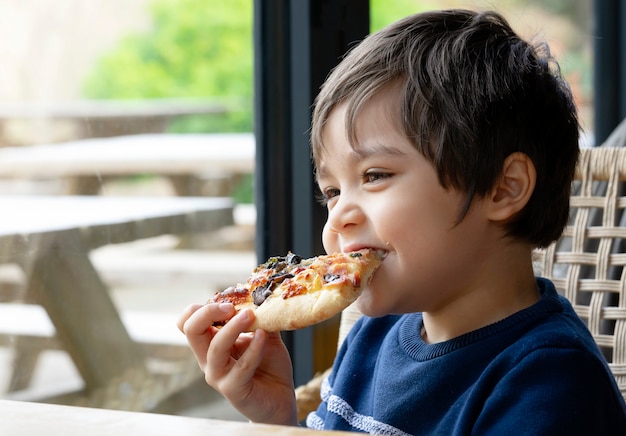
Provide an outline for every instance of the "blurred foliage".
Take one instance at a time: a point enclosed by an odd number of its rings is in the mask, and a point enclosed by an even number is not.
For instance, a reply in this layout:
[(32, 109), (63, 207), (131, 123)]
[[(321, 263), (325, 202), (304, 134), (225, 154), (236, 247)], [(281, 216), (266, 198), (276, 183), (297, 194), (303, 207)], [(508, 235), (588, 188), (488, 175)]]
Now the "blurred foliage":
[(244, 174), (242, 178), (237, 185), (232, 195), (233, 199), (236, 203), (253, 203), (254, 193), (254, 176), (251, 174)]
[(440, 4), (434, 0), (430, 1), (424, 0), (370, 0), (370, 28), (372, 32), (379, 30), (383, 27), (408, 15), (434, 9), (441, 8)]
[(182, 132), (204, 132), (253, 131), (253, 83), (252, 0), (230, 0), (226, 2), (211, 2), (209, 8), (205, 0), (154, 0), (151, 4), (152, 27), (148, 32), (129, 35), (122, 39), (116, 47), (102, 57), (84, 83), (83, 92), (85, 97), (99, 99), (204, 98), (228, 102), (230, 110), (225, 116), (196, 116), (183, 118), (174, 123), (171, 130)]

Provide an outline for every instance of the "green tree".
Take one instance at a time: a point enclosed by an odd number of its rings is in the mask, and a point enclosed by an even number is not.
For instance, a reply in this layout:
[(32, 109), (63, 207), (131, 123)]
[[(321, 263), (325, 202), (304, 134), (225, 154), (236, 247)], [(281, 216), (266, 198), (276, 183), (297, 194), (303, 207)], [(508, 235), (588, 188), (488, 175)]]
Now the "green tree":
[(231, 109), (227, 115), (222, 117), (214, 116), (190, 117), (172, 128), (177, 131), (252, 131), (253, 77), (252, 0), (233, 0), (208, 3), (204, 0), (154, 0), (150, 9), (152, 20), (151, 30), (145, 33), (127, 35), (113, 50), (102, 57), (84, 83), (83, 92), (86, 97), (100, 99), (200, 98), (214, 98), (226, 103)]
[(372, 32), (376, 31), (389, 24), (411, 14), (439, 8), (436, 1), (420, 0), (370, 0), (370, 28)]

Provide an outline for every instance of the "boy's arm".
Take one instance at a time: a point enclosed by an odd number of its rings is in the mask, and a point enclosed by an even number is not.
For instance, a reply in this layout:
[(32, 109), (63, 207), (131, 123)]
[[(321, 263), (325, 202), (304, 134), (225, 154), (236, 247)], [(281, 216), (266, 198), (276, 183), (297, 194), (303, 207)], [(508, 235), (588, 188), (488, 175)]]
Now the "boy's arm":
[(200, 367), (204, 372), (206, 382), (220, 393), (241, 413), (252, 421), (272, 424), (297, 425), (297, 417), (291, 360), (279, 333), (269, 333), (259, 330), (253, 334), (242, 333), (254, 322), (254, 312), (245, 310), (236, 315), (222, 328), (213, 327), (213, 323), (229, 319), (235, 311), (231, 303), (218, 304), (192, 305), (185, 310), (178, 321), (178, 327), (185, 335)]

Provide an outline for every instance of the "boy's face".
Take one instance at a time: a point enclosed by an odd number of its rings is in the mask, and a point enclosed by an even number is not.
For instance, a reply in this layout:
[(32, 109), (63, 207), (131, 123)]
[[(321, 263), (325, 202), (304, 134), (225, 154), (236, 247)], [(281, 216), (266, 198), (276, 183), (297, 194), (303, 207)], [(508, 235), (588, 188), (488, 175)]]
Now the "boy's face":
[(398, 106), (397, 94), (393, 91), (379, 93), (361, 111), (356, 124), (357, 143), (353, 150), (346, 137), (344, 105), (338, 106), (331, 114), (323, 133), (325, 148), (317, 165), (319, 186), (327, 201), (328, 217), (322, 236), (327, 253), (352, 251), (367, 247), (386, 251), (387, 255), (370, 284), (358, 300), (359, 309), (368, 316), (381, 316), (386, 314), (436, 310), (461, 296), (476, 273), (472, 268), (473, 261), (487, 249), (481, 242), (490, 229), (486, 221), (481, 218), (481, 201), (475, 200), (463, 221), (456, 226), (464, 195), (456, 191), (444, 189), (439, 183), (435, 170), (404, 136), (396, 121), (399, 115), (391, 111)]

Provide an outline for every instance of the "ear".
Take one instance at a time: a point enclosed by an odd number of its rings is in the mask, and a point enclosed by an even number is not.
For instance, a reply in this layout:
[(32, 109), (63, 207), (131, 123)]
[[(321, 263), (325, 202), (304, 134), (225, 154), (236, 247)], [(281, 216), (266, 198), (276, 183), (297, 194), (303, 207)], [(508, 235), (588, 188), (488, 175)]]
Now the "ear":
[(536, 182), (536, 170), (532, 161), (526, 154), (519, 152), (514, 152), (505, 159), (501, 177), (495, 186), (490, 197), (488, 218), (494, 221), (507, 221), (525, 207), (533, 193)]

